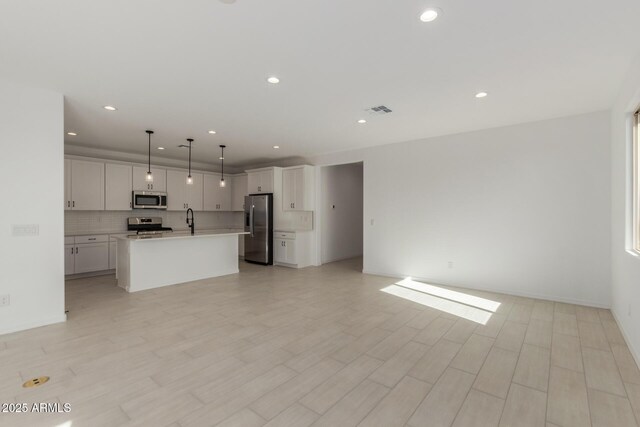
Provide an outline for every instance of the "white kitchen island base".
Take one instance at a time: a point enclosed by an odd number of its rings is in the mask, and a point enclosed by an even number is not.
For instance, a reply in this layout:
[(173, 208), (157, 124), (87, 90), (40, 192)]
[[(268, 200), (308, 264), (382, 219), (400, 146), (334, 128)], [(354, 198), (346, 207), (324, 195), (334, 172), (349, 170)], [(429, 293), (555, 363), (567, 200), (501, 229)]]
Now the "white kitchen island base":
[(119, 286), (130, 292), (134, 292), (203, 279), (238, 273), (238, 235), (246, 232), (201, 232), (194, 235), (182, 234), (167, 234), (157, 237), (128, 236), (118, 237), (117, 250), (117, 281)]

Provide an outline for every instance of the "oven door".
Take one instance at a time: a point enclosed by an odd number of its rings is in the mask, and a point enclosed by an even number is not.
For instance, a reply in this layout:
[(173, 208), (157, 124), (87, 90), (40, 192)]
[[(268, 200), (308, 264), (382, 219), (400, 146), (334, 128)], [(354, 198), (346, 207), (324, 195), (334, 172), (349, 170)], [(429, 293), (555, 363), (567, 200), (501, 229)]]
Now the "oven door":
[(167, 209), (166, 198), (166, 194), (163, 194), (154, 192), (134, 191), (133, 194), (133, 205), (134, 209)]

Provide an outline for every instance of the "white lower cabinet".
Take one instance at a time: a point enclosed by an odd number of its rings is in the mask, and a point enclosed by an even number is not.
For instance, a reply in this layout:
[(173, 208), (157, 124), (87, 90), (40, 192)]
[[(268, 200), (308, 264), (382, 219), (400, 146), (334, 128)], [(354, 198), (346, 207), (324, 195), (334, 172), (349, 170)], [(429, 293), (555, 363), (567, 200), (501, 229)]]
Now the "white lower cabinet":
[(106, 270), (109, 270), (109, 243), (105, 242), (106, 243), (76, 244), (75, 263), (75, 274)]
[(65, 252), (64, 261), (65, 259), (65, 275), (74, 274), (75, 270), (75, 244), (65, 244), (64, 248)]
[(294, 265), (297, 264), (296, 252), (295, 251), (295, 239), (279, 238), (274, 238), (274, 262), (278, 264), (290, 264)]
[(312, 233), (304, 231), (274, 231), (274, 264), (294, 268), (301, 268), (313, 265), (312, 249), (313, 247)]
[[(108, 235), (88, 235), (84, 236), (69, 237), (65, 238), (65, 274), (68, 275), (110, 270), (110, 244)], [(72, 239), (74, 243), (71, 244)]]

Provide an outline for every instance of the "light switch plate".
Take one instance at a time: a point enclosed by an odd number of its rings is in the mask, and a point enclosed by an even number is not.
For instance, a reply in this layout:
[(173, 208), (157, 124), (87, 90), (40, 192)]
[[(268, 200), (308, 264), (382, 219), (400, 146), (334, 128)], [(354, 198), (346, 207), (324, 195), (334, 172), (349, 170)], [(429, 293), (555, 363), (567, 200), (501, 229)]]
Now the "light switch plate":
[(0, 307), (7, 306), (11, 305), (10, 304), (10, 295), (6, 294), (8, 295), (0, 295)]
[(12, 236), (16, 237), (37, 236), (39, 235), (39, 224), (20, 224), (18, 225), (12, 225)]

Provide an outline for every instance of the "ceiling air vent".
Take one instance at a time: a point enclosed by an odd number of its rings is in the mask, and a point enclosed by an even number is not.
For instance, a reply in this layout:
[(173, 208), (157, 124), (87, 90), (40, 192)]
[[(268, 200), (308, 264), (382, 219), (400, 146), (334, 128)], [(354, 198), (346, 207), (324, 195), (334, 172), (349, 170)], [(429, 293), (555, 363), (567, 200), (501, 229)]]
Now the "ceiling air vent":
[(382, 115), (387, 114), (392, 112), (392, 110), (387, 107), (383, 105), (379, 105), (381, 106), (370, 107), (372, 108), (365, 109), (365, 111), (372, 115)]

